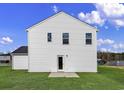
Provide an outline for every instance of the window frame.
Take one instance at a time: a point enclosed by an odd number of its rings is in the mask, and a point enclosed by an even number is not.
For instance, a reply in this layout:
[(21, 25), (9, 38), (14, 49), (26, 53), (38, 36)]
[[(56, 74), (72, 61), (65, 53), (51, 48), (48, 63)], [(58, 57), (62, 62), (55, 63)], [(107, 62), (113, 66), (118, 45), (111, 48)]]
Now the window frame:
[(53, 33), (49, 32), (47, 34), (47, 42), (52, 42), (52, 34)]
[[(68, 45), (69, 43), (69, 33), (62, 33), (62, 44), (64, 45)], [(66, 34), (67, 34), (67, 36), (63, 35)]]
[[(85, 33), (85, 43), (86, 45), (92, 45), (92, 33)], [(90, 34), (90, 36), (88, 37), (88, 35), (87, 34)], [(88, 41), (88, 40), (90, 40)], [(90, 41), (90, 42), (89, 41)]]

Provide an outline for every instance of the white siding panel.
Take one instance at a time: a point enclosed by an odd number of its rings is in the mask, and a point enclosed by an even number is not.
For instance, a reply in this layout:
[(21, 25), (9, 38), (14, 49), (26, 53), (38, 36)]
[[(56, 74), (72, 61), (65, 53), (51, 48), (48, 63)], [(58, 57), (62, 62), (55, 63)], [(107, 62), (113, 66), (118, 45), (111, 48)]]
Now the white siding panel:
[(0, 60), (10, 60), (10, 56), (0, 56)]
[[(64, 55), (64, 71), (67, 72), (97, 72), (97, 62), (96, 39), (96, 29), (94, 29), (86, 24), (81, 22), (76, 19), (72, 18), (69, 16), (63, 13), (57, 15), (42, 23), (34, 27), (28, 31), (28, 37), (29, 55), (29, 72), (57, 72), (57, 55)], [(85, 33), (90, 33), (88, 32), (92, 33), (92, 45), (85, 45)], [(66, 33), (65, 32), (69, 33), (69, 45), (63, 45), (62, 42), (62, 33)], [(52, 42), (47, 42), (47, 33), (50, 32), (52, 33)]]
[(18, 55), (13, 55), (12, 58), (12, 69), (16, 69), (14, 70), (18, 69), (20, 70), (23, 69), (21, 70), (25, 69), (24, 70), (28, 69), (28, 56), (25, 55), (25, 56), (20, 55), (16, 56)]

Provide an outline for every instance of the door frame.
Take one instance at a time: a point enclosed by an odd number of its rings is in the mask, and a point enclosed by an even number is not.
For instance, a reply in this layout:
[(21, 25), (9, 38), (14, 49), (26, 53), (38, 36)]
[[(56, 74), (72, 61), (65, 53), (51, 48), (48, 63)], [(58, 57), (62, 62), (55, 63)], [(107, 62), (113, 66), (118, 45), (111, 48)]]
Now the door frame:
[[(64, 72), (64, 55), (57, 55), (57, 71), (60, 72)], [(58, 58), (61, 57), (63, 58), (63, 63), (62, 61), (63, 67), (63, 69), (61, 71), (59, 68), (59, 62)]]

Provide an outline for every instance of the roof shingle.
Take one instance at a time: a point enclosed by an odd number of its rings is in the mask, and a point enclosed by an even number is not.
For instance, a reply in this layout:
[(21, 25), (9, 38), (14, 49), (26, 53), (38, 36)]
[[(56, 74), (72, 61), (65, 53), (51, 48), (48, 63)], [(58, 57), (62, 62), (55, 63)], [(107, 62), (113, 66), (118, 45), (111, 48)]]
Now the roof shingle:
[(18, 48), (11, 53), (28, 53), (28, 47), (26, 46), (22, 46)]

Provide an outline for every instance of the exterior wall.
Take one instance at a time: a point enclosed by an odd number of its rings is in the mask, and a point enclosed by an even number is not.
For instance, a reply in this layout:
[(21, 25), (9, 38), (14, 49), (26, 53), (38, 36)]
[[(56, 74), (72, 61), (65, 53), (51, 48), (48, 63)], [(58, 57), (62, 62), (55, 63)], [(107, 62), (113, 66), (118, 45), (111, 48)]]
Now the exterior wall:
[(7, 61), (5, 60), (10, 60), (10, 56), (0, 56), (0, 60), (5, 61), (3, 60)]
[(17, 70), (24, 70), (22, 69), (27, 70), (28, 68), (28, 56), (26, 55), (13, 55), (12, 58), (12, 69)]
[[(62, 13), (61, 13), (54, 16), (35, 26), (28, 30), (28, 42), (29, 50), (28, 48), (29, 54), (29, 72), (57, 72), (58, 70), (57, 64), (58, 64), (57, 60), (57, 56), (59, 55), (63, 55), (64, 57), (64, 72), (97, 72), (97, 60), (96, 41), (96, 29), (95, 29), (84, 23), (66, 14)], [(63, 45), (62, 42), (62, 33), (65, 33), (63, 32), (68, 32), (69, 34), (69, 45)], [(88, 32), (92, 33), (92, 45), (86, 45), (85, 42), (85, 33), (89, 33)], [(47, 42), (47, 33), (50, 32), (52, 33), (52, 42)]]

